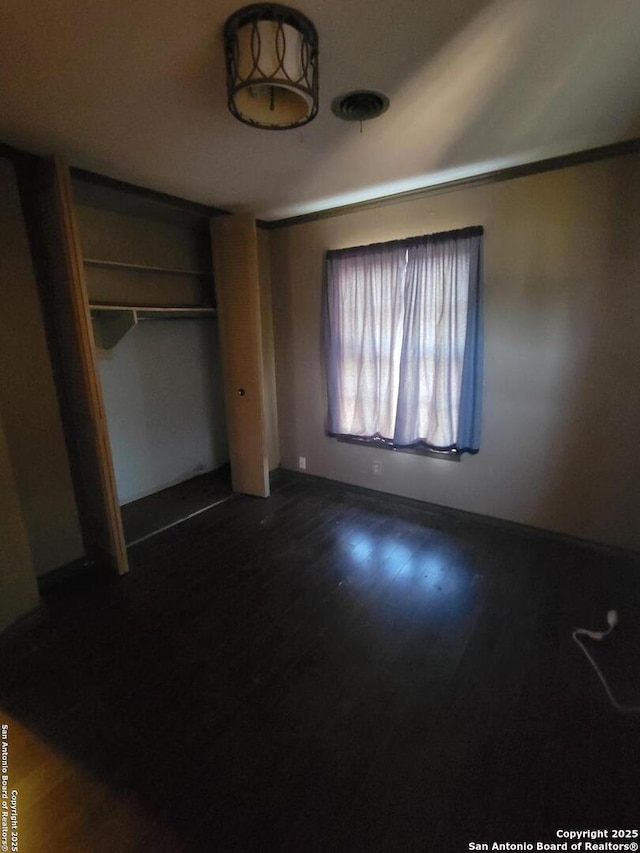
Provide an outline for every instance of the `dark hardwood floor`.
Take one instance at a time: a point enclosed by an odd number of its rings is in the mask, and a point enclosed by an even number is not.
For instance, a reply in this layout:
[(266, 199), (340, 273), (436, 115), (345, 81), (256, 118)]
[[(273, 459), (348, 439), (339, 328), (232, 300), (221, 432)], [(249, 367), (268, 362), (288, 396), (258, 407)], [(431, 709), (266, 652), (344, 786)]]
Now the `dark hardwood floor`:
[(21, 852), (182, 851), (316, 853), (451, 853), (468, 850), (470, 841), (556, 841), (557, 829), (637, 829), (640, 716), (617, 714), (571, 635), (573, 627), (603, 628), (608, 608), (617, 608), (621, 620), (602, 655), (626, 697), (640, 699), (640, 566), (637, 559), (454, 517), (415, 503), (292, 474), (283, 474), (269, 499), (236, 498), (129, 549), (132, 571), (124, 579), (95, 573), (47, 591), (44, 619), (3, 641), (0, 657), (0, 719), (10, 725), (10, 786), (19, 792)]

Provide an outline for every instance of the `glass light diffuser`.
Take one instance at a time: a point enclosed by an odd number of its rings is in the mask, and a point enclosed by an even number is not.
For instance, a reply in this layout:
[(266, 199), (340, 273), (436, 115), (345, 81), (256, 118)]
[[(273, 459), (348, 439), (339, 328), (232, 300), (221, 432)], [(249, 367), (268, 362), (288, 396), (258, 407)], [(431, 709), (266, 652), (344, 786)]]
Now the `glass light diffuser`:
[(276, 4), (255, 4), (241, 9), (229, 18), (225, 25), (224, 35), (229, 109), (235, 117), (246, 124), (268, 129), (284, 129), (298, 127), (311, 121), (318, 112), (318, 44), (317, 33), (312, 23), (298, 11)]

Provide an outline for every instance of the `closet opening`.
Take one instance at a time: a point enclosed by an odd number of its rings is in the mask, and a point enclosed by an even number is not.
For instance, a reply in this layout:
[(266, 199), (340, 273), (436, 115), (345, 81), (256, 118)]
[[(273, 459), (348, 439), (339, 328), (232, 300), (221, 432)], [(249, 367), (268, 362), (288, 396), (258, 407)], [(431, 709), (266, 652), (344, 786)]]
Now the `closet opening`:
[(130, 545), (232, 497), (223, 385), (223, 374), (212, 267), (209, 219), (204, 215), (73, 177), (72, 184), (96, 356), (96, 365), (104, 406), (111, 455), (126, 544)]

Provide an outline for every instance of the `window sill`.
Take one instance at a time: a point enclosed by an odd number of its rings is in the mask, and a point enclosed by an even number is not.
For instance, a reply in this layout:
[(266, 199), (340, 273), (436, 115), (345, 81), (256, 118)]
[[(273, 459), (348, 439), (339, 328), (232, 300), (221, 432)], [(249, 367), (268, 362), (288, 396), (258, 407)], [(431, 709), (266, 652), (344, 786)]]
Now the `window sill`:
[(462, 454), (455, 451), (437, 451), (424, 446), (398, 447), (387, 443), (381, 440), (371, 439), (361, 439), (354, 436), (341, 435), (331, 436), (336, 438), (339, 442), (359, 446), (400, 453), (423, 456), (450, 462), (460, 462)]

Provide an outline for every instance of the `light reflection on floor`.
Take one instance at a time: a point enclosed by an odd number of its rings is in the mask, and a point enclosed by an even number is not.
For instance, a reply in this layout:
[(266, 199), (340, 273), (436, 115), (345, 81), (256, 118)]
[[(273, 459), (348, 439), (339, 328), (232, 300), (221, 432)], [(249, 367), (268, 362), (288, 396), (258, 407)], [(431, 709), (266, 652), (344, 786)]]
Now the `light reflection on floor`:
[(342, 583), (365, 587), (378, 580), (394, 582), (389, 591), (395, 596), (400, 594), (409, 602), (416, 597), (422, 601), (426, 598), (449, 608), (463, 602), (476, 578), (460, 558), (455, 538), (450, 535), (437, 534), (429, 544), (424, 540), (411, 546), (397, 532), (397, 526), (394, 534), (379, 532), (372, 533), (370, 528), (360, 528), (351, 524), (345, 536), (338, 536), (338, 547), (345, 576)]

